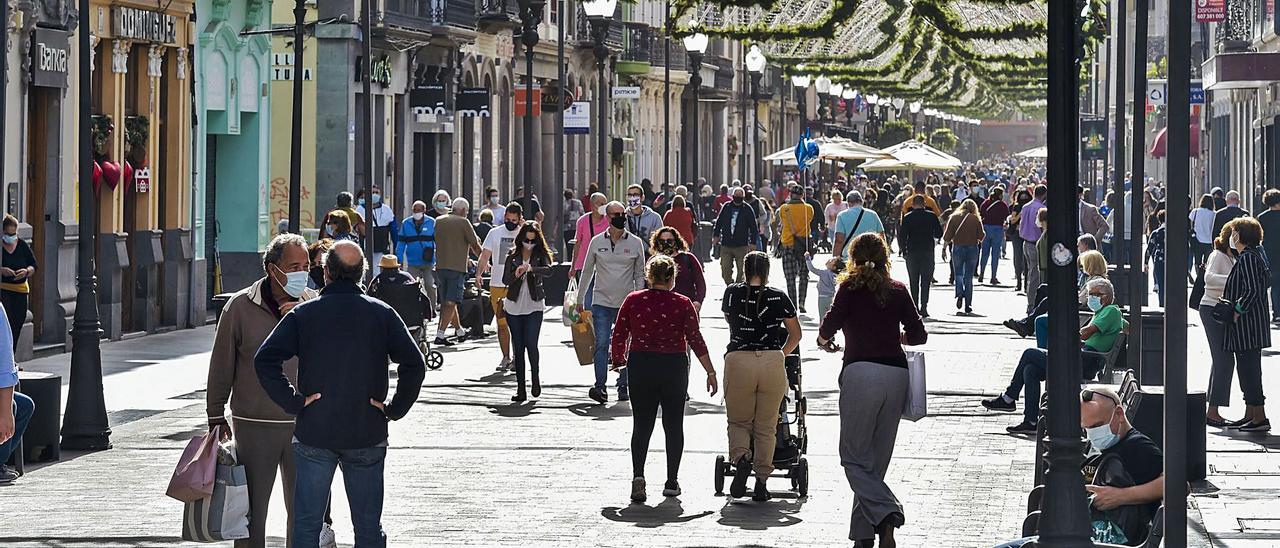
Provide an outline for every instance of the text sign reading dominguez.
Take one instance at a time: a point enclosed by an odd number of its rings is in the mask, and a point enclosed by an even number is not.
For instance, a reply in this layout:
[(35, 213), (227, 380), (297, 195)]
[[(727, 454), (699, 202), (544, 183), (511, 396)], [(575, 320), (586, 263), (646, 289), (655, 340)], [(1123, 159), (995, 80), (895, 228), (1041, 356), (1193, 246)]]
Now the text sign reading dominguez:
[(112, 30), (115, 38), (123, 38), (167, 44), (176, 44), (176, 19), (173, 15), (127, 7), (117, 6), (114, 10), (112, 21), (113, 25)]

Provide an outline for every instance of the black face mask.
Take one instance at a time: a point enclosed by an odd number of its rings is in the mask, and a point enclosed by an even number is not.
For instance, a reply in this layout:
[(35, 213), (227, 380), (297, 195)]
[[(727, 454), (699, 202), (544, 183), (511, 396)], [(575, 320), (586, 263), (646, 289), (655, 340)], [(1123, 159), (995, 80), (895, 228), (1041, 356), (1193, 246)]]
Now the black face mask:
[(505, 221), (504, 224), (505, 228), (510, 231), (516, 230), (518, 223), (514, 221)]
[(324, 273), (323, 266), (314, 266), (309, 269), (309, 276), (316, 285), (318, 287), (323, 288), (325, 285)]
[(745, 201), (743, 197), (734, 197), (732, 201), (736, 204), (741, 204)]
[(610, 217), (610, 222), (611, 226), (618, 229), (623, 229), (626, 225), (626, 220), (625, 216), (621, 215), (615, 215)]

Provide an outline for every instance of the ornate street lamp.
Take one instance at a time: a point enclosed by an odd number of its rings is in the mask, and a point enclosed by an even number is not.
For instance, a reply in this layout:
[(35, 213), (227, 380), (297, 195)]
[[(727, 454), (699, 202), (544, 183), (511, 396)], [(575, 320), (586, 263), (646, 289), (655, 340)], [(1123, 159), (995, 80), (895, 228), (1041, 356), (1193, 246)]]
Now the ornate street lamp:
[(918, 101), (910, 103), (909, 108), (912, 118), (912, 137), (914, 138), (916, 133), (918, 130), (918, 115), (923, 105)]
[(699, 154), (700, 146), (698, 133), (699, 125), (699, 93), (702, 85), (701, 68), (703, 55), (709, 44), (709, 39), (705, 34), (696, 33), (683, 38), (683, 43), (689, 58), (690, 72), (689, 87), (692, 91), (691, 123), (692, 127), (691, 137), (692, 151), (692, 180), (696, 181), (699, 175)]
[(526, 73), (525, 78), (525, 118), (523, 132), (523, 173), (521, 185), (523, 189), (523, 211), (531, 213), (533, 189), (530, 187), (533, 180), (533, 142), (535, 138), (535, 122), (533, 93), (534, 83), (534, 50), (540, 39), (536, 28), (541, 22), (546, 4), (545, 0), (519, 0), (521, 27), (521, 44), (525, 46)]
[(606, 113), (608, 84), (605, 79), (605, 63), (610, 53), (605, 43), (617, 4), (617, 0), (590, 0), (582, 3), (583, 9), (589, 20), (594, 47), (593, 51), (596, 59), (598, 83), (597, 141), (598, 145), (597, 172), (598, 182), (602, 191), (608, 194), (607, 159)]
[(856, 90), (849, 88), (845, 88), (841, 94), (841, 98), (844, 103), (846, 115), (846, 126), (852, 130), (852, 114), (854, 105), (853, 105), (852, 101), (857, 94)]
[[(71, 331), (72, 349), (69, 386), (60, 444), (63, 449), (90, 450), (103, 450), (111, 448), (110, 435), (103, 390), (100, 347), (101, 329), (97, 305), (95, 256), (97, 221), (93, 184), (92, 132), (88, 122), (92, 115), (92, 49), (90, 40), (91, 16), (89, 0), (79, 0), (78, 49), (79, 152), (78, 211), (79, 235), (78, 240), (76, 308)], [(6, 78), (0, 74), (0, 84)]]
[[(759, 85), (767, 60), (765, 56), (758, 46), (753, 44), (744, 59), (745, 64), (751, 78), (751, 94), (754, 116), (753, 116), (751, 137), (753, 144), (753, 166), (758, 168), (760, 163), (759, 120)], [(755, 173), (753, 178), (758, 185), (761, 178), (759, 173)]]

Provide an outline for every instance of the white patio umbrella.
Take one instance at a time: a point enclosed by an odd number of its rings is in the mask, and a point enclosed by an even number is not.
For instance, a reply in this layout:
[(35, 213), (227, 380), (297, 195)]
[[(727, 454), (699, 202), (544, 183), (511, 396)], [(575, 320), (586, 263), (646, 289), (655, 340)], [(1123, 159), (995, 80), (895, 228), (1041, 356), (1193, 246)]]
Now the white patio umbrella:
[(864, 164), (860, 167), (866, 171), (887, 171), (906, 170), (908, 174), (908, 180), (914, 180), (914, 171), (918, 169), (929, 170), (940, 170), (960, 168), (964, 164), (960, 159), (928, 145), (914, 140), (907, 140), (884, 150), (894, 158), (890, 159), (873, 160)]
[(1016, 157), (1031, 158), (1042, 159), (1047, 158), (1047, 146), (1040, 146), (1024, 151), (1015, 154)]
[[(848, 161), (853, 160), (886, 159), (893, 158), (887, 152), (846, 138), (838, 137), (820, 137), (814, 140), (819, 144), (819, 160), (837, 160)], [(780, 162), (784, 165), (795, 165), (795, 146), (793, 145), (766, 156), (763, 160), (775, 162)]]

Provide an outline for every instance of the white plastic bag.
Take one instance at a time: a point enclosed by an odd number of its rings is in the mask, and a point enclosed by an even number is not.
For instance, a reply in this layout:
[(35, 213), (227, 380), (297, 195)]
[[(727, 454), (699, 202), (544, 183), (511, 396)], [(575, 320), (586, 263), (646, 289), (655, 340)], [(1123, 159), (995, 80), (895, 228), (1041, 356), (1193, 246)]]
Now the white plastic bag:
[(237, 461), (233, 443), (220, 447), (213, 493), (208, 497), (185, 503), (183, 516), (182, 535), (183, 540), (201, 542), (215, 542), (248, 538), (250, 501), (245, 470)]
[(911, 421), (917, 421), (927, 415), (927, 395), (925, 357), (924, 352), (906, 351), (908, 366), (909, 382), (903, 411), (902, 418)]
[(576, 309), (577, 295), (577, 283), (571, 274), (564, 295), (562, 309), (562, 321), (565, 326), (571, 326), (578, 321), (579, 315)]

